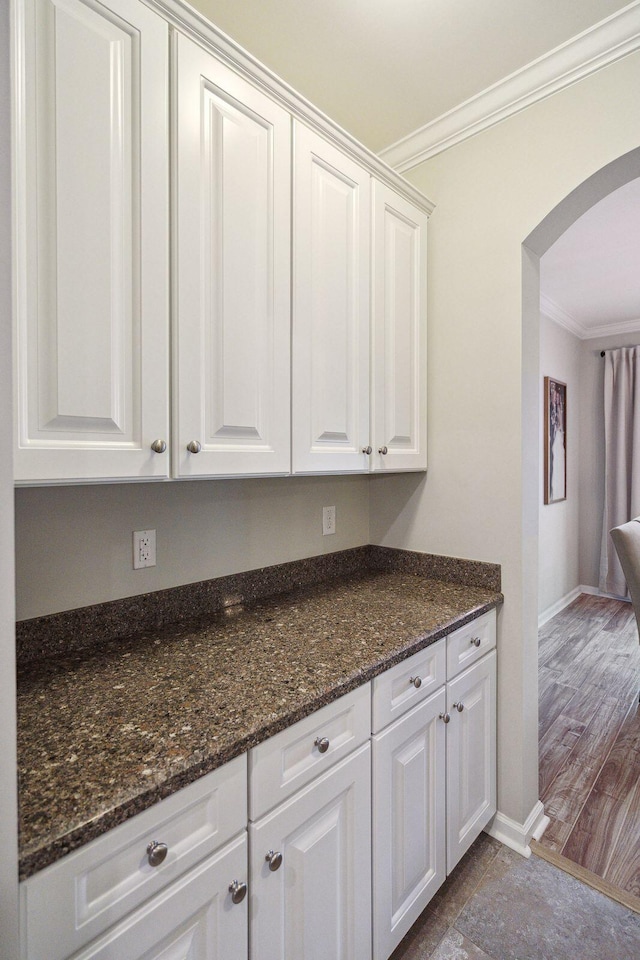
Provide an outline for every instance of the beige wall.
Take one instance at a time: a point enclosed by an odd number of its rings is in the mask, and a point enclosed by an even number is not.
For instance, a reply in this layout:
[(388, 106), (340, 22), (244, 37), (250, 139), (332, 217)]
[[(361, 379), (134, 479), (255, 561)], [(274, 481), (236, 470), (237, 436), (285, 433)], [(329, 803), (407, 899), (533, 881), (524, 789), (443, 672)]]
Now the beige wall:
[[(16, 531), (17, 617), (22, 619), (132, 595), (369, 543), (369, 508), (367, 476), (195, 481), (19, 489), (16, 494)], [(151, 528), (157, 530), (157, 567), (132, 570), (132, 531)], [(336, 505), (336, 534), (322, 536), (322, 506)]]
[(640, 324), (637, 334), (623, 334), (587, 340), (581, 343), (580, 371), (581, 432), (580, 509), (580, 555), (579, 578), (580, 584), (597, 588), (599, 584), (599, 563), (601, 542), (604, 495), (604, 363), (600, 355), (602, 349), (640, 344)]
[(10, 17), (9, 4), (0, 5), (0, 130), (4, 131), (0, 138), (0, 408), (3, 412), (0, 422), (0, 582), (0, 955), (9, 959), (18, 955), (18, 881), (17, 806), (15, 652), (14, 601), (13, 507), (12, 420), (11, 414), (12, 392), (11, 315), (12, 303), (11, 274), (11, 204), (10, 143), (5, 131), (10, 130)]
[[(537, 572), (539, 373), (534, 287), (537, 259), (521, 249), (530, 232), (583, 180), (640, 143), (636, 90), (640, 89), (640, 57), (636, 53), (424, 163), (408, 175), (437, 205), (430, 224), (429, 281), (429, 471), (425, 482), (409, 492), (406, 478), (371, 484), (371, 528), (373, 541), (502, 563), (505, 604), (499, 620), (499, 810), (522, 825), (537, 800)], [(397, 516), (389, 505), (395, 496), (406, 504)], [(527, 326), (523, 329), (523, 309), (527, 309)], [(528, 285), (523, 299), (523, 273)]]
[[(567, 500), (549, 504), (544, 503), (544, 470), (540, 470), (539, 515), (539, 581), (538, 612), (543, 613), (579, 586), (579, 497), (581, 470), (581, 379), (580, 375), (581, 341), (568, 331), (542, 314), (540, 322), (540, 349), (539, 410), (544, 411), (544, 376), (550, 376), (567, 384)], [(544, 463), (544, 416), (540, 418), (540, 464)]]

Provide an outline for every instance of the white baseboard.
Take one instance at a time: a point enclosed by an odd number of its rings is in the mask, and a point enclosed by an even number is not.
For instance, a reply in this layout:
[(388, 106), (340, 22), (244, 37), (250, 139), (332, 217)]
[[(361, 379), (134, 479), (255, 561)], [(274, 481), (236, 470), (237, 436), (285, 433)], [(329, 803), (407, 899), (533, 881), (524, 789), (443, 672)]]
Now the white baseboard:
[(524, 824), (520, 824), (498, 811), (491, 822), (485, 829), (488, 834), (528, 859), (531, 854), (530, 843), (532, 839), (539, 840), (551, 820), (544, 814), (544, 807), (541, 801), (537, 801)]
[(540, 614), (538, 618), (538, 630), (556, 615), (564, 609), (578, 597), (582, 592), (586, 592), (582, 586), (578, 586), (557, 601)]
[(538, 630), (549, 621), (549, 620), (567, 607), (581, 594), (587, 594), (612, 599), (630, 601), (629, 597), (623, 597), (603, 592), (599, 588), (588, 585), (581, 584), (563, 597), (540, 614), (538, 618)]
[(596, 587), (585, 585), (581, 585), (579, 589), (581, 593), (612, 599), (623, 600), (627, 602), (631, 602), (630, 597), (623, 597), (605, 592)]

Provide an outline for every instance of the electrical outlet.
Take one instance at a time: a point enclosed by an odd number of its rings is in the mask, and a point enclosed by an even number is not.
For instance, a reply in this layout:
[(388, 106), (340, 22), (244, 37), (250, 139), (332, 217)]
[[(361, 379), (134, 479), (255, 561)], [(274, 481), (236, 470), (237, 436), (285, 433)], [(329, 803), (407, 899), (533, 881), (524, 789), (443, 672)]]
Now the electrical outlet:
[(335, 506), (323, 507), (323, 535), (331, 535), (336, 533), (336, 510)]
[(151, 567), (156, 565), (156, 530), (133, 531), (133, 568), (138, 569), (146, 567)]

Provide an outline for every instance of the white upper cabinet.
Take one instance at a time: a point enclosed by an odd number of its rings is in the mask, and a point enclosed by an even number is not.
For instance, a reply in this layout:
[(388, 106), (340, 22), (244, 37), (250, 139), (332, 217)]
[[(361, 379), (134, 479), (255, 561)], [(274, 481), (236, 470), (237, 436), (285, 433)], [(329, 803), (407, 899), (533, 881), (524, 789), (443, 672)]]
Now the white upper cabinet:
[(108, 8), (92, 0), (27, 0), (15, 6), (17, 37), (15, 207), (16, 321), (16, 438), (15, 475), (19, 481), (166, 477), (169, 472), (169, 452), (153, 452), (168, 441), (168, 24), (137, 0), (109, 0)]
[(427, 467), (426, 438), (426, 250), (427, 216), (388, 187), (373, 180), (373, 196), (372, 368), (372, 470), (379, 471), (423, 470)]
[(174, 370), (175, 476), (289, 473), (290, 464), (290, 116), (285, 110), (189, 39), (177, 37), (175, 262), (177, 290), (175, 303), (176, 355)]
[(369, 445), (369, 383), (370, 175), (364, 168), (299, 122), (294, 127), (293, 296), (293, 391), (292, 395), (293, 473), (369, 471), (369, 457), (362, 451)]
[(426, 470), (426, 224), (430, 203), (373, 155), (353, 141), (214, 30), (201, 34), (167, 2), (163, 17), (139, 0), (15, 0), (15, 219), (15, 479), (22, 483)]

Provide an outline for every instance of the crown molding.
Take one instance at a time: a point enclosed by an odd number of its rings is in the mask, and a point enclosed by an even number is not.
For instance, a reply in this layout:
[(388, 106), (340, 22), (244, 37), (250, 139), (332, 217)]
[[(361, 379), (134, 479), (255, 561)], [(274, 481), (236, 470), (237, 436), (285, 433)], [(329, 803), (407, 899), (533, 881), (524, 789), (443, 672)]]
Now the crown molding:
[(412, 184), (406, 180), (382, 158), (372, 152), (284, 81), (184, 0), (143, 0), (147, 5), (156, 11), (175, 28), (221, 60), (246, 79), (266, 92), (270, 97), (278, 102), (294, 117), (320, 133), (353, 158), (379, 180), (401, 194), (429, 216), (433, 212), (434, 204)]
[(586, 339), (589, 335), (587, 329), (579, 320), (559, 306), (556, 302), (547, 296), (541, 293), (540, 296), (540, 312), (554, 322), (565, 329), (579, 339)]
[(540, 312), (553, 322), (561, 326), (578, 338), (582, 340), (599, 339), (604, 337), (622, 334), (638, 333), (640, 329), (640, 318), (608, 324), (602, 324), (593, 327), (587, 326), (562, 308), (552, 299), (541, 293), (540, 298)]
[(601, 325), (597, 327), (589, 328), (584, 339), (593, 339), (622, 334), (637, 334), (640, 330), (640, 318), (631, 320), (618, 322), (619, 323)]
[(640, 49), (640, 0), (635, 0), (627, 6), (451, 110), (381, 151), (379, 156), (400, 173), (404, 173), (439, 153), (485, 130), (541, 100), (598, 71), (603, 67)]

